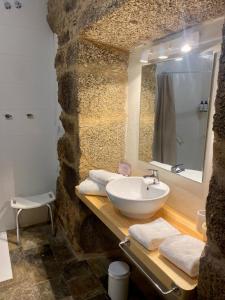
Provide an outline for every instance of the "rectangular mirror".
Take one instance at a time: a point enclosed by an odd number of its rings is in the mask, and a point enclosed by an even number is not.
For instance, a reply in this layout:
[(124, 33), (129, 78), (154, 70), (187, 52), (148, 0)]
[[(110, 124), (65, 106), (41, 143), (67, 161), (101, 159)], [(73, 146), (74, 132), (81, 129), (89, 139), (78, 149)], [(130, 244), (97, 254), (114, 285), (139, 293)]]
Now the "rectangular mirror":
[[(174, 54), (170, 56), (160, 55), (149, 63), (145, 63), (142, 67), (140, 106), (139, 139), (139, 160), (153, 164), (169, 171), (202, 183), (207, 135), (208, 121), (211, 102), (211, 93), (215, 55), (212, 45), (206, 49), (198, 47), (187, 49), (190, 45), (186, 44), (183, 55)], [(162, 49), (162, 46), (158, 45), (158, 49)]]

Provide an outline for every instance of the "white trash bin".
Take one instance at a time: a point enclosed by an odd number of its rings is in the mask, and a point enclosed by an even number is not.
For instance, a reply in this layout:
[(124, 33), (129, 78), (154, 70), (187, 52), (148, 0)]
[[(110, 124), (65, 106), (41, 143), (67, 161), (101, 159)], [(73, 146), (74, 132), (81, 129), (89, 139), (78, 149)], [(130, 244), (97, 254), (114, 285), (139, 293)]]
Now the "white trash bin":
[(109, 266), (108, 273), (108, 293), (111, 299), (112, 300), (127, 300), (128, 296), (128, 292), (129, 280), (130, 270), (129, 265), (124, 262), (120, 261), (114, 261), (116, 262), (112, 262)]

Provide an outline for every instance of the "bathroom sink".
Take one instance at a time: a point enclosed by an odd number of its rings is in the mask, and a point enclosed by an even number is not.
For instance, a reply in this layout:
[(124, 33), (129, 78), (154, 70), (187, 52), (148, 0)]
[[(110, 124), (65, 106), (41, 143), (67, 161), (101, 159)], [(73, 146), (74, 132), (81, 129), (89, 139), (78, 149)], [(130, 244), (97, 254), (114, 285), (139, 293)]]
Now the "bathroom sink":
[(168, 186), (160, 181), (154, 184), (152, 178), (135, 177), (126, 177), (124, 178), (116, 179), (107, 184), (106, 189), (107, 194), (110, 200), (116, 208), (118, 208), (121, 213), (127, 217), (141, 219), (148, 218), (155, 214), (165, 203), (169, 194), (170, 190)]

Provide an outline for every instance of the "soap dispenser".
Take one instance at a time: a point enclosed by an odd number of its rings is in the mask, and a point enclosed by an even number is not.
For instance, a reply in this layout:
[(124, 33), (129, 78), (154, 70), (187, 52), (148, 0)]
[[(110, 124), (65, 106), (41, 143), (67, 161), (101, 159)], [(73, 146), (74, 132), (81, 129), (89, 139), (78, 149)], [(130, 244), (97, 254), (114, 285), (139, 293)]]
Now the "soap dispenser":
[(204, 111), (204, 102), (202, 100), (199, 106), (199, 111), (202, 112)]
[(206, 100), (204, 104), (204, 108), (203, 111), (206, 112), (208, 111), (208, 101)]

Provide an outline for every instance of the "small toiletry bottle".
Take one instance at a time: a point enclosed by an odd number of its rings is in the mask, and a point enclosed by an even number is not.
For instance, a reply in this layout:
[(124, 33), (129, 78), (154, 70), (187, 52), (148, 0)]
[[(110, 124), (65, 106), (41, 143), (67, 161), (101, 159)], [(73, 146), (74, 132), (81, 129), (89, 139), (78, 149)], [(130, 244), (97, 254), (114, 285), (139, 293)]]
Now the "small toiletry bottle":
[(200, 112), (204, 111), (204, 102), (202, 100), (199, 106), (199, 110)]
[(204, 112), (207, 112), (208, 110), (208, 101), (205, 101), (204, 106)]

